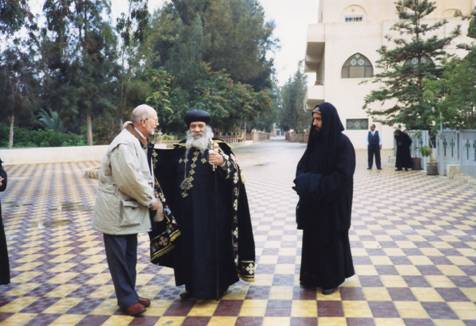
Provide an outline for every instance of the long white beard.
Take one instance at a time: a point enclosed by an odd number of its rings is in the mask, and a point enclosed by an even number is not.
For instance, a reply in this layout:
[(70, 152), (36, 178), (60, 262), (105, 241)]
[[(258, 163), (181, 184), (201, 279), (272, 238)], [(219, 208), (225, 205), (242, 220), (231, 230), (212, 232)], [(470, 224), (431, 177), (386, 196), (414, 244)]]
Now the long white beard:
[(213, 138), (214, 135), (212, 130), (210, 126), (206, 126), (204, 132), (201, 136), (195, 137), (194, 137), (192, 132), (188, 129), (186, 136), (186, 142), (185, 144), (187, 151), (191, 148), (193, 147), (198, 149), (202, 152), (203, 152), (208, 148), (210, 143)]

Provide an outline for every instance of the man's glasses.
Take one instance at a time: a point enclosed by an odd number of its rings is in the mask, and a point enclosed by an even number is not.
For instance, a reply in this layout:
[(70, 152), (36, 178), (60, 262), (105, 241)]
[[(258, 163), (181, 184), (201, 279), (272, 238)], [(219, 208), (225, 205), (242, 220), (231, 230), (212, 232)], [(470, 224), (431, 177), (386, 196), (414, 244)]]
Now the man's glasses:
[(159, 123), (158, 118), (148, 118), (144, 119), (144, 121), (151, 120), (153, 120), (158, 126)]

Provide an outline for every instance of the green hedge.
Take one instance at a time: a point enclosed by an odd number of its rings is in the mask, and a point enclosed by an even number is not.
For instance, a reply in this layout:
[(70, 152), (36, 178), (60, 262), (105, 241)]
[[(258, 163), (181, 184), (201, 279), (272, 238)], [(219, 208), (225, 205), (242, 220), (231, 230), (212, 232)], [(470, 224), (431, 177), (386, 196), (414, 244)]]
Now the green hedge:
[[(65, 133), (59, 132), (49, 129), (41, 129), (31, 130), (23, 128), (14, 128), (14, 147), (47, 147), (70, 146), (86, 145), (86, 141), (84, 136), (71, 133)], [(9, 129), (6, 125), (0, 125), (0, 147), (8, 147)]]

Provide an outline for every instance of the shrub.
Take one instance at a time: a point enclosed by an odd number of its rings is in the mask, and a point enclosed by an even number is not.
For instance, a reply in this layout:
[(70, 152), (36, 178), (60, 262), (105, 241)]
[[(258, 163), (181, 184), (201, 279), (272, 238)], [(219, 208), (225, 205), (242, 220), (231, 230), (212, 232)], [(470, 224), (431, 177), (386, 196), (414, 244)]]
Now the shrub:
[[(87, 144), (84, 136), (71, 133), (58, 132), (51, 129), (38, 129), (34, 130), (18, 127), (14, 129), (14, 147), (48, 147), (71, 146), (78, 146)], [(0, 147), (8, 147), (8, 141), (9, 127), (5, 125), (0, 125)]]
[(422, 146), (420, 149), (420, 151), (422, 155), (422, 156), (427, 157), (431, 155), (432, 153), (432, 148), (427, 146)]

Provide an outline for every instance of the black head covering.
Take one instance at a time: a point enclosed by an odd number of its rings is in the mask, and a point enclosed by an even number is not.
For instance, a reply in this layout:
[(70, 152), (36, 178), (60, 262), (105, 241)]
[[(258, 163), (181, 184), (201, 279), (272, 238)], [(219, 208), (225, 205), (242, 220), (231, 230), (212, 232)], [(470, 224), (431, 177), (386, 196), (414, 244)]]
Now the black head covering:
[(318, 131), (311, 125), (308, 143), (306, 150), (299, 164), (305, 172), (314, 172), (324, 174), (328, 174), (332, 172), (335, 167), (337, 158), (337, 150), (338, 140), (344, 128), (341, 122), (336, 109), (332, 104), (325, 102), (316, 106), (312, 112), (321, 112), (322, 128)]
[(208, 112), (200, 109), (193, 109), (189, 111), (186, 114), (184, 119), (187, 126), (187, 127), (190, 126), (191, 122), (194, 122), (199, 121), (204, 122), (208, 125), (210, 121), (210, 116)]

